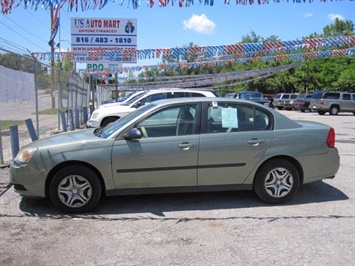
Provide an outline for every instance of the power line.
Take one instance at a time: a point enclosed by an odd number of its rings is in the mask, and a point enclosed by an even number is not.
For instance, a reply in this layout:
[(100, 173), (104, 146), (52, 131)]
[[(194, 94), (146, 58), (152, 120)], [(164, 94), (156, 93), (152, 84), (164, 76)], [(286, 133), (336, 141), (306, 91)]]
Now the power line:
[(19, 25), (14, 21), (7, 16), (4, 16), (13, 23), (24, 31), (31, 35), (31, 36), (36, 38), (41, 41), (45, 42), (47, 41), (39, 38), (35, 35), (34, 35), (30, 32)]
[[(14, 30), (2, 22), (0, 20), (0, 23), (16, 34), (20, 36), (21, 38), (26, 40), (34, 45), (39, 48), (43, 50), (47, 50), (39, 46), (35, 43), (25, 37), (17, 32), (17, 31)], [(27, 48), (23, 47), (21, 47), (25, 50)]]

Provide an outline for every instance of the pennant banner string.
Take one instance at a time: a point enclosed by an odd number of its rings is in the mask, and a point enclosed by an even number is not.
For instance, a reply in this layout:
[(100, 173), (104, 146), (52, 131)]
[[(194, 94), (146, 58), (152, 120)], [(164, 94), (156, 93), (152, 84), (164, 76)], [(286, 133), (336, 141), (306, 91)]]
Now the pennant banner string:
[[(102, 9), (110, 2), (117, 3), (120, 8), (126, 3), (128, 8), (136, 9), (140, 6), (141, 0), (0, 0), (2, 13), (7, 14), (13, 12), (13, 7), (17, 7), (23, 5), (25, 9), (29, 7), (37, 11), (39, 5), (43, 9), (63, 7), (66, 4), (68, 7), (68, 11), (78, 11), (80, 7), (81, 11), (93, 10), (97, 8)], [(148, 9), (156, 6), (163, 8), (169, 6), (186, 7), (190, 7), (196, 4), (214, 7), (214, 0), (166, 0), (146, 0)], [(281, 0), (235, 0), (236, 5), (252, 5), (254, 4), (263, 5), (271, 3), (269, 2), (278, 3), (284, 2), (297, 4), (306, 3), (312, 3), (316, 0), (293, 0), (292, 2), (288, 0), (285, 1)], [(343, 0), (317, 0), (324, 3), (332, 1), (345, 1)], [(230, 5), (230, 0), (224, 0), (224, 5)], [(351, 2), (355, 0), (347, 0)]]

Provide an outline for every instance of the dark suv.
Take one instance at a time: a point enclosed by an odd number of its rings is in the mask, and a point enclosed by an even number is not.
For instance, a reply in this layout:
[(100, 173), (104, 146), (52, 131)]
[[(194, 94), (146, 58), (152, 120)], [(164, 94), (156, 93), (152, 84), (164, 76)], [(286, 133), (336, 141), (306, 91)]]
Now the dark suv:
[(314, 92), (310, 104), (312, 110), (318, 112), (318, 114), (323, 115), (328, 111), (330, 115), (336, 115), (340, 112), (352, 112), (355, 116), (355, 93), (341, 92)]

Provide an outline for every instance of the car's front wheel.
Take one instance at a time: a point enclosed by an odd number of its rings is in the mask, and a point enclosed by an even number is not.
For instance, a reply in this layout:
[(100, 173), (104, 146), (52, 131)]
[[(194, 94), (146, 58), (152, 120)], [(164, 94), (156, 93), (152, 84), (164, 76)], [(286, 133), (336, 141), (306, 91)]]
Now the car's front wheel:
[(268, 203), (275, 204), (279, 204), (284, 203), (291, 199), (297, 192), (300, 184), (300, 177), (297, 168), (290, 162), (284, 159), (275, 159), (266, 163), (260, 167), (256, 174), (254, 181), (254, 190), (260, 199)]
[(319, 115), (323, 115), (327, 112), (324, 111), (317, 111)]
[(56, 207), (60, 210), (67, 213), (78, 213), (92, 210), (97, 204), (101, 197), (102, 188), (98, 176), (92, 170), (87, 167), (79, 165), (71, 165), (73, 166), (68, 166), (61, 169), (55, 174), (50, 184), (49, 193), (51, 200)]

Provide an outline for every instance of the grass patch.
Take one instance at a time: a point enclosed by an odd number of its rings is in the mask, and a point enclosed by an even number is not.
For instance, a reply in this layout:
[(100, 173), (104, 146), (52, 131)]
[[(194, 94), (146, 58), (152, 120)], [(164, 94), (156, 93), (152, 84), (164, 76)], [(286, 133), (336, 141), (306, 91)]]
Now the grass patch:
[[(58, 114), (58, 109), (54, 108), (50, 108), (50, 109), (43, 110), (38, 112), (39, 115), (54, 115)], [(65, 113), (66, 109), (63, 108), (61, 111), (61, 112), (64, 111)], [(36, 113), (31, 113), (34, 114)]]
[(2, 120), (0, 121), (1, 123), (1, 128), (2, 132), (4, 130), (8, 130), (10, 126), (14, 126), (15, 125), (19, 126), (25, 124), (24, 120)]

